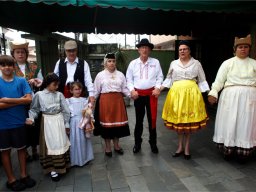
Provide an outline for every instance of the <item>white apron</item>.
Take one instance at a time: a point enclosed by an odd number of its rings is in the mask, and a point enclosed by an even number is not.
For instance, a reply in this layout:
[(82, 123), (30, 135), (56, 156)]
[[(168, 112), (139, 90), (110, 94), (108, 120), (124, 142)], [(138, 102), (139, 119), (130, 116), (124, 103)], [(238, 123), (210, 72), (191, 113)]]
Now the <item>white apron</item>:
[(50, 155), (59, 155), (63, 154), (67, 151), (68, 151), (70, 145), (71, 145), (69, 140), (66, 134), (65, 126), (64, 123), (64, 119), (62, 113), (57, 113), (59, 114), (53, 115), (43, 114), (44, 124), (44, 132), (45, 140), (47, 148), (47, 154)]

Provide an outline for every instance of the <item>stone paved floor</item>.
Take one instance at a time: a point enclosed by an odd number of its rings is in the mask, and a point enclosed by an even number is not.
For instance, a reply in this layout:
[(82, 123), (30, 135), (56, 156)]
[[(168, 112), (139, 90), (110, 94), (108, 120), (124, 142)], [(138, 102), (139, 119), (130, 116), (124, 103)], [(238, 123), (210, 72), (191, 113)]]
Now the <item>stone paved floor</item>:
[[(49, 177), (42, 174), (42, 170), (38, 162), (33, 162), (28, 164), (29, 174), (37, 180), (37, 185), (33, 188), (25, 191), (72, 191), (76, 192), (81, 191), (106, 191), (121, 192), (138, 191), (142, 192), (151, 191), (157, 191), (161, 192), (168, 191), (197, 192), (216, 191), (255, 191), (256, 187), (256, 165), (255, 158), (250, 160), (247, 164), (239, 164), (236, 160), (228, 162), (224, 160), (212, 142), (212, 138), (214, 126), (214, 115), (212, 115), (207, 128), (191, 136), (191, 149), (192, 159), (188, 161), (181, 157), (177, 158), (171, 158), (171, 152), (174, 152), (177, 146), (177, 137), (176, 133), (165, 128), (161, 119), (161, 112), (166, 93), (160, 96), (159, 102), (157, 127), (159, 155), (152, 154), (148, 142), (148, 138), (147, 123), (145, 123), (145, 128), (143, 136), (144, 140), (141, 152), (135, 155), (133, 154), (132, 149), (134, 142), (133, 134), (129, 137), (121, 139), (120, 141), (125, 153), (122, 157), (114, 153), (113, 158), (108, 158), (104, 156), (104, 148), (103, 141), (98, 137), (92, 137), (93, 142), (95, 158), (89, 165), (82, 167), (77, 167), (71, 168), (69, 173), (63, 177), (61, 181), (56, 183), (51, 181)], [(129, 122), (131, 131), (133, 133), (135, 118), (133, 103), (128, 109)], [(0, 167), (0, 191), (8, 191), (5, 187), (6, 178), (2, 167)], [(18, 176), (19, 172), (16, 153), (13, 153), (13, 163), (16, 175)]]

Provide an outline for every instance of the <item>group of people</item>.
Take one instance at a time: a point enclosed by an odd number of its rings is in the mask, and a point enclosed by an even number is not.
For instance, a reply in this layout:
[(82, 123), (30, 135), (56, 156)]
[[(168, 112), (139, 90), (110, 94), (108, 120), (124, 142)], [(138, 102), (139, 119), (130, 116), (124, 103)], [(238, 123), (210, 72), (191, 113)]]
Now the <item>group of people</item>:
[[(149, 134), (149, 142), (152, 153), (158, 154), (157, 139), (157, 114), (158, 98), (162, 90), (169, 88), (165, 101), (162, 113), (162, 118), (166, 127), (177, 132), (178, 136), (178, 144), (177, 149), (171, 156), (175, 158), (182, 156), (187, 160), (191, 159), (190, 148), (190, 134), (206, 127), (208, 117), (202, 92), (208, 92), (208, 100), (211, 105), (217, 103), (218, 93), (223, 89), (219, 99), (213, 140), (227, 159), (236, 155), (243, 160), (251, 155), (256, 145), (256, 132), (253, 126), (256, 122), (256, 93), (256, 60), (249, 58), (251, 39), (249, 35), (244, 38), (235, 38), (234, 49), (235, 56), (223, 62), (220, 67), (211, 89), (207, 83), (204, 71), (200, 62), (191, 56), (191, 43), (185, 40), (180, 41), (178, 46), (179, 58), (171, 63), (165, 80), (164, 80), (160, 62), (156, 59), (149, 56), (155, 46), (146, 39), (142, 39), (136, 46), (140, 57), (130, 62), (126, 74), (117, 71), (115, 53), (106, 54), (103, 61), (104, 70), (98, 73), (93, 83), (87, 61), (77, 58), (77, 45), (75, 41), (67, 41), (64, 46), (66, 58), (57, 61), (54, 71), (43, 78), (39, 70), (34, 71), (22, 66), (25, 62), (18, 62), (22, 55), (27, 59), (27, 44), (12, 44), (13, 50), (12, 56), (0, 56), (0, 67), (2, 74), (0, 81), (0, 147), (3, 165), (8, 179), (6, 186), (15, 191), (33, 187), (37, 182), (27, 174), (26, 165), (28, 138), (32, 129), (38, 127), (38, 143), (29, 143), (32, 148), (32, 157), (37, 158), (36, 144), (39, 144), (39, 158), (45, 174), (49, 174), (53, 181), (59, 181), (62, 174), (66, 173), (71, 166), (84, 166), (94, 159), (91, 137), (94, 129), (105, 140), (105, 153), (106, 157), (112, 157), (112, 142), (114, 152), (118, 155), (122, 155), (124, 151), (120, 144), (119, 139), (130, 135), (128, 117), (123, 96), (131, 97), (134, 101), (136, 120), (134, 133), (135, 143), (133, 147), (133, 154), (141, 152), (144, 116), (147, 115)], [(17, 148), (20, 165), (20, 179), (16, 179), (12, 170), (10, 154), (12, 148)], [(41, 88), (35, 92), (34, 88)], [(85, 116), (86, 112), (90, 116)]]

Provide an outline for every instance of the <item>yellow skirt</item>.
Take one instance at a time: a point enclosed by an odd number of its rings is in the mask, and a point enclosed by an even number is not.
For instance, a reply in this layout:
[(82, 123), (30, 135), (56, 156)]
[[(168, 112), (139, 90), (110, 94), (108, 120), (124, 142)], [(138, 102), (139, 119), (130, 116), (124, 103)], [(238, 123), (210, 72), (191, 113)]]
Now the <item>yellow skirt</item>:
[(165, 123), (165, 127), (176, 130), (178, 132), (193, 132), (197, 130), (206, 126), (206, 122), (208, 119), (203, 98), (201, 93), (195, 81), (191, 80), (180, 80), (182, 81), (177, 81), (173, 83), (173, 85), (169, 91), (167, 95), (165, 103), (163, 108), (162, 117)]

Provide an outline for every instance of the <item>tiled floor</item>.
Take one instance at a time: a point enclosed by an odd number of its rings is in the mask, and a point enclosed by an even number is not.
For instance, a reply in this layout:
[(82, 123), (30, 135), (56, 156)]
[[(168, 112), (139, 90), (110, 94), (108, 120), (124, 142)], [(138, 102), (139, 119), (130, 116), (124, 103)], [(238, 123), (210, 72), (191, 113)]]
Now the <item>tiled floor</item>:
[[(234, 160), (228, 162), (224, 160), (212, 142), (212, 138), (214, 127), (214, 115), (209, 108), (211, 118), (207, 128), (196, 133), (191, 136), (191, 148), (192, 160), (186, 160), (182, 157), (176, 158), (171, 158), (171, 152), (174, 152), (177, 146), (177, 136), (175, 132), (166, 129), (161, 118), (161, 112), (166, 93), (163, 93), (160, 97), (159, 102), (157, 127), (159, 154), (152, 154), (148, 142), (148, 138), (147, 123), (145, 122), (144, 138), (141, 152), (137, 154), (133, 154), (132, 149), (134, 143), (133, 132), (135, 120), (134, 108), (132, 104), (128, 109), (129, 122), (132, 135), (120, 140), (121, 145), (125, 153), (122, 157), (114, 153), (112, 158), (104, 157), (104, 141), (99, 137), (92, 137), (93, 142), (95, 158), (89, 165), (82, 167), (75, 167), (70, 169), (70, 172), (63, 177), (60, 182), (56, 183), (52, 182), (49, 177), (43, 175), (39, 162), (28, 163), (28, 167), (30, 175), (37, 180), (37, 185), (33, 188), (25, 191), (63, 191), (105, 191), (122, 192), (137, 191), (141, 192), (148, 191), (162, 192), (167, 191), (189, 191), (193, 192), (220, 191), (255, 191), (256, 187), (256, 165), (255, 158), (250, 160), (247, 164), (240, 164)], [(8, 191), (5, 187), (6, 178), (2, 167), (0, 167), (0, 191)], [(13, 165), (16, 175), (19, 175), (18, 163), (16, 153), (13, 153)]]

